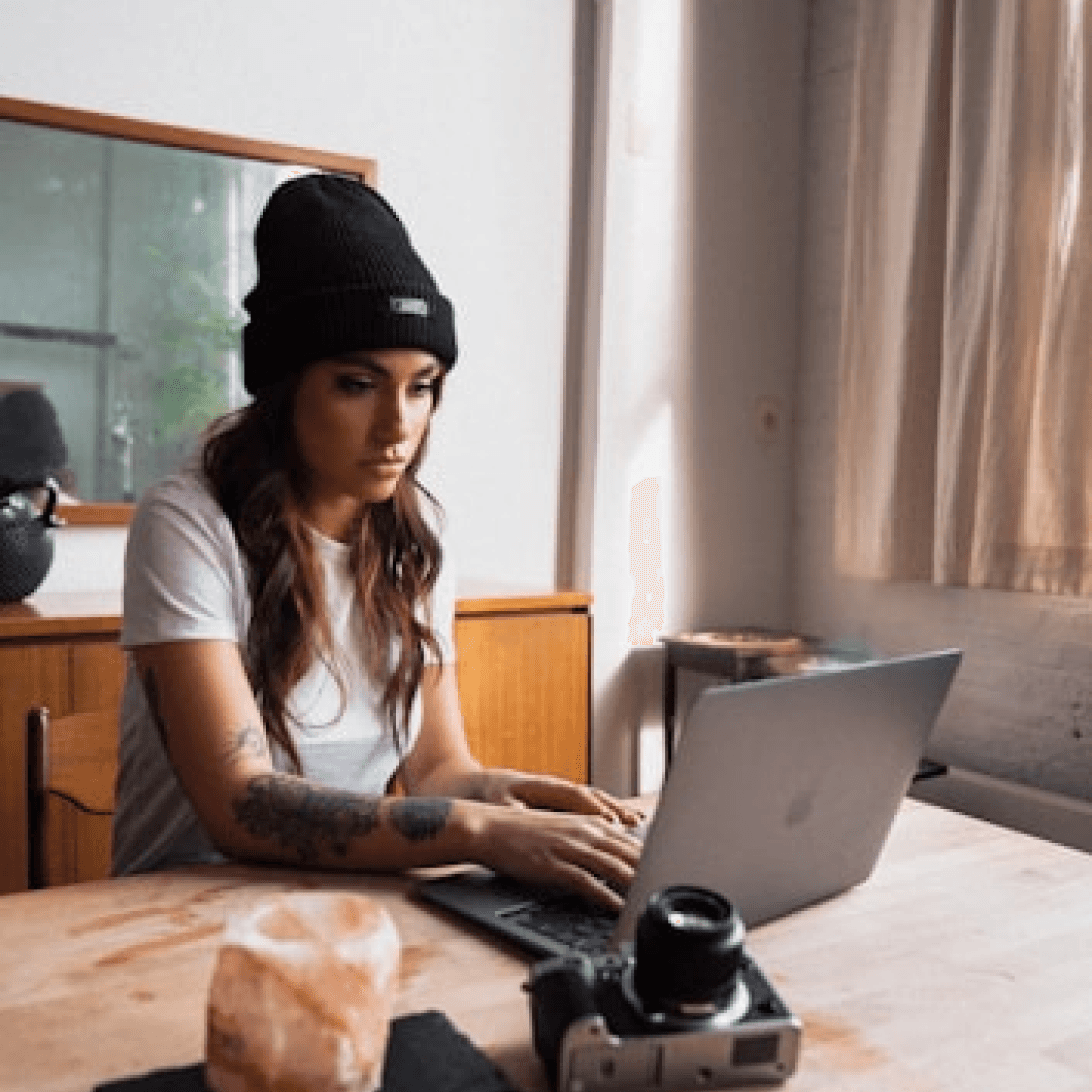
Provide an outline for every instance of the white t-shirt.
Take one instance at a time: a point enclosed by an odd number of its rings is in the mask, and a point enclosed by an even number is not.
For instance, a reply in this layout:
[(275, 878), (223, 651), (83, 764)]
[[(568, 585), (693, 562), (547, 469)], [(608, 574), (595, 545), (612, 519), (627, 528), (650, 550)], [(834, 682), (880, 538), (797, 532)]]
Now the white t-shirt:
[[(232, 640), (245, 647), (251, 607), (243, 561), (231, 524), (203, 481), (193, 472), (169, 477), (145, 493), (130, 525), (125, 562), (122, 645), (126, 649), (168, 641), (210, 639)], [(288, 721), (305, 776), (327, 786), (381, 795), (402, 758), (380, 712), (380, 691), (368, 679), (363, 667), (359, 617), (348, 567), (349, 547), (312, 531), (323, 571), (327, 611), (341, 667), (344, 694), (326, 662), (316, 661), (289, 695)], [(119, 767), (113, 830), (113, 873), (122, 874), (195, 861), (220, 860), (167, 759), (140, 680), (129, 657), (121, 709)], [(446, 663), (454, 662), (453, 624), (455, 597), (450, 565), (445, 562), (432, 596), (428, 617)], [(420, 704), (415, 700), (410, 718), (407, 751), (420, 730)], [(290, 769), (286, 756), (277, 749), (273, 758), (278, 769)]]

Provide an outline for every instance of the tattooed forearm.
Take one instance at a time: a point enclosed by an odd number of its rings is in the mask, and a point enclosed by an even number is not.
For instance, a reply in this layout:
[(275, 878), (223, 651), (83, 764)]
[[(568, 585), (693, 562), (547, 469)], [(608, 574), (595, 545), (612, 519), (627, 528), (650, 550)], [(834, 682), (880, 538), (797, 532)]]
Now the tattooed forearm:
[(256, 776), (250, 780), (243, 796), (233, 804), (236, 820), (255, 838), (271, 841), (294, 852), (302, 864), (317, 863), (325, 851), (343, 857), (347, 855), (351, 839), (371, 833), (379, 823), (379, 800), (314, 785), (295, 777), (279, 774)]
[[(290, 775), (275, 773), (251, 777), (243, 796), (233, 804), (234, 815), (242, 827), (252, 836), (291, 851), (303, 865), (319, 864), (331, 854), (347, 857), (352, 840), (370, 834), (380, 825), (380, 799), (322, 787)], [(389, 803), (390, 823), (402, 837), (413, 843), (436, 838), (445, 829), (452, 807), (451, 801), (443, 799), (407, 798)]]
[(451, 801), (443, 799), (401, 799), (391, 806), (391, 820), (396, 830), (408, 840), (416, 842), (434, 838), (444, 829), (451, 811)]

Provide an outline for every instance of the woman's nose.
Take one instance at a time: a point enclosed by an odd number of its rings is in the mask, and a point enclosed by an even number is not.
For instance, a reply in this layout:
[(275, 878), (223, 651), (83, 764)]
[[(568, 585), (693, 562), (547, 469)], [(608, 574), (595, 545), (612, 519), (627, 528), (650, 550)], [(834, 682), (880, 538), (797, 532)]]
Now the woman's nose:
[(408, 398), (403, 393), (391, 392), (382, 402), (378, 431), (386, 443), (394, 443), (408, 438), (412, 433), (411, 413)]

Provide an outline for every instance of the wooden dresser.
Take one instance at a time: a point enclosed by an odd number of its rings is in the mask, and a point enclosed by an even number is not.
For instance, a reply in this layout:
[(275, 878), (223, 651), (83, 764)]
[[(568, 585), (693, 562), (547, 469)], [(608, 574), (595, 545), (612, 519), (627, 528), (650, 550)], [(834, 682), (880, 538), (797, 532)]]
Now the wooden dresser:
[[(457, 602), (455, 636), (459, 660), (459, 685), (470, 748), (484, 764), (557, 774), (580, 782), (588, 779), (591, 622), (591, 597), (583, 592), (493, 593), (470, 588)], [(55, 716), (118, 706), (123, 683), (124, 657), (119, 648), (120, 596), (108, 594), (37, 596), (25, 602), (0, 608), (0, 894), (27, 888), (27, 837), (25, 723), (28, 708), (46, 704)]]

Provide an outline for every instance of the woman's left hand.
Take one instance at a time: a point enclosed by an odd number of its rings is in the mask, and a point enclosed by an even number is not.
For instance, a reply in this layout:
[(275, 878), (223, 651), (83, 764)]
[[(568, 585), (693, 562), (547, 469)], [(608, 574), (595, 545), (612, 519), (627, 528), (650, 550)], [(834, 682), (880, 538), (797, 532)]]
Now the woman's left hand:
[(522, 773), (511, 769), (484, 769), (475, 779), (467, 795), (487, 803), (597, 816), (629, 828), (638, 826), (645, 818), (639, 810), (600, 789), (550, 775)]

